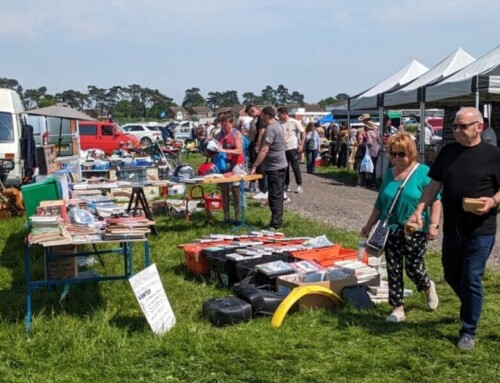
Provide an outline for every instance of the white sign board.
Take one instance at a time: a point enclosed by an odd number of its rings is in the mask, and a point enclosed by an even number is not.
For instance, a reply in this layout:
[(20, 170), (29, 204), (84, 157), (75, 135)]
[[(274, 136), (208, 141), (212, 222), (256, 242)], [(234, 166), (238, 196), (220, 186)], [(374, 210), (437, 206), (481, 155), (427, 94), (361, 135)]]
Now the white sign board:
[(176, 324), (176, 319), (160, 279), (156, 265), (154, 263), (129, 279), (132, 288), (142, 310), (153, 332), (157, 334), (162, 334), (170, 330)]

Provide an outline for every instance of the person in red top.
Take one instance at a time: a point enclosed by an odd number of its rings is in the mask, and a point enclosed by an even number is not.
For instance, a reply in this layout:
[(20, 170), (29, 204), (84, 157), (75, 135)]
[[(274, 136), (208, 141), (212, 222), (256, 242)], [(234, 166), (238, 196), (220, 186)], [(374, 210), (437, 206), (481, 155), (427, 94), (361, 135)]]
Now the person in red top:
[[(229, 171), (235, 174), (240, 174), (244, 173), (243, 137), (241, 132), (235, 128), (235, 123), (233, 113), (225, 113), (221, 118), (221, 130), (216, 138), (220, 145), (219, 152), (226, 153), (229, 164)], [(233, 204), (235, 212), (235, 222), (236, 224), (240, 223), (241, 218), (240, 193), (240, 183), (238, 182), (231, 185), (233, 200)], [(230, 213), (229, 215), (230, 206), (229, 185), (225, 184), (221, 184), (221, 192), (223, 201), (224, 221), (229, 221)]]

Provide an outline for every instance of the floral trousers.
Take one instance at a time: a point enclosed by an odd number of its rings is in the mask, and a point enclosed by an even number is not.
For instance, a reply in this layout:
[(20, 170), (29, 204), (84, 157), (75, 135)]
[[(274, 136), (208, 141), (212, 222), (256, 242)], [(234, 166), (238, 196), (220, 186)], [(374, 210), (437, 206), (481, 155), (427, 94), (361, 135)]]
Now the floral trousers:
[(416, 286), (417, 291), (427, 290), (430, 286), (430, 280), (425, 268), (424, 258), (427, 242), (427, 233), (417, 231), (409, 235), (405, 235), (403, 228), (398, 228), (393, 232), (391, 231), (386, 242), (385, 253), (387, 264), (389, 291), (389, 303), (394, 307), (402, 306), (404, 302), (404, 290), (403, 267), (406, 269), (406, 274)]

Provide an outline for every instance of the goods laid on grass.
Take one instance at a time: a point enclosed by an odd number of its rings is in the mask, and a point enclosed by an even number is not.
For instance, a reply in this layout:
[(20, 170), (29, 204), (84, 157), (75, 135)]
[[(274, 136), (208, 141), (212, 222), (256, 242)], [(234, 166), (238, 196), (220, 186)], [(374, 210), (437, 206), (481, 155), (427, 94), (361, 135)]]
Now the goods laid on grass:
[[(300, 309), (309, 308), (331, 308), (340, 302), (331, 296), (340, 297), (344, 288), (351, 286), (379, 286), (380, 280), (378, 265), (370, 266), (365, 255), (358, 261), (358, 250), (344, 248), (339, 244), (331, 243), (323, 238), (319, 241), (309, 238), (286, 238), (282, 233), (264, 232), (253, 232), (247, 235), (214, 235), (196, 240), (192, 243), (180, 245), (184, 252), (188, 272), (209, 278), (221, 287), (231, 288), (235, 296), (250, 304), (252, 308), (252, 315), (273, 315), (285, 297), (292, 293), (295, 289), (309, 286), (311, 291), (297, 298), (292, 307)], [(221, 301), (206, 301), (203, 310), (204, 315), (215, 325), (225, 325), (247, 319), (247, 309), (245, 305), (237, 305), (237, 301), (220, 299)], [(329, 291), (331, 295), (315, 293), (315, 287)], [(217, 306), (213, 307), (213, 302), (217, 302)], [(227, 312), (229, 306), (231, 310)]]

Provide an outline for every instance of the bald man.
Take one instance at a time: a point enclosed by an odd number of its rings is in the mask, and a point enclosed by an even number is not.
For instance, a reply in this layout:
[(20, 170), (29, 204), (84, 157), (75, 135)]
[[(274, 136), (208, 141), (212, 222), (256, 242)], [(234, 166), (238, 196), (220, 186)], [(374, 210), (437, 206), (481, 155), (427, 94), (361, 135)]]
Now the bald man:
[[(500, 201), (500, 151), (495, 147), (481, 140), (481, 133), (483, 129), (483, 117), (478, 109), (466, 106), (457, 113), (454, 122), (453, 131), (456, 142), (445, 145), (439, 153), (428, 174), (432, 181), (425, 189), (417, 209), (408, 221), (422, 226), (422, 213), (425, 207), (430, 205), (441, 188), (444, 219), (442, 251), (442, 262), (445, 279), (460, 300), (460, 317), (462, 324), (459, 334), (460, 338), (457, 345), (460, 350), (467, 351), (474, 349), (476, 332), (482, 308), (483, 297), (482, 278), (488, 258), (495, 242), (497, 210), (497, 206)], [(472, 212), (463, 210), (463, 198), (476, 198), (479, 202), (479, 207)]]

